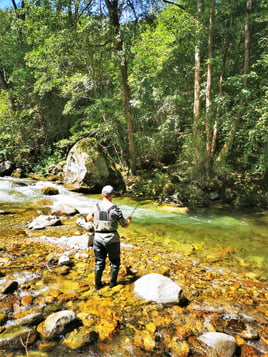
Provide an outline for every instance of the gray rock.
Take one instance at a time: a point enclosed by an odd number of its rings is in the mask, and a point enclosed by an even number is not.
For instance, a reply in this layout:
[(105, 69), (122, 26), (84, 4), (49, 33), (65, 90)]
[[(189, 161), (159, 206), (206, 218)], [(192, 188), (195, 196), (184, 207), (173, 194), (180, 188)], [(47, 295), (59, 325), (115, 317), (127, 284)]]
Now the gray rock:
[(66, 255), (62, 255), (59, 260), (58, 263), (58, 265), (64, 265), (69, 266), (71, 265), (71, 261), (70, 257)]
[(209, 332), (202, 334), (198, 339), (199, 343), (204, 344), (210, 349), (215, 352), (215, 356), (220, 357), (231, 357), (233, 356), (236, 349), (236, 343), (235, 338), (231, 336), (224, 333), (214, 332)]
[(183, 292), (179, 285), (178, 285), (170, 279), (160, 274), (152, 273), (154, 274), (149, 274), (142, 277), (135, 282), (134, 289), (135, 294), (139, 297), (145, 300), (150, 301), (154, 301), (158, 303), (179, 303), (183, 297)]
[[(94, 233), (90, 233), (79, 236), (75, 236), (69, 237), (65, 240), (67, 246), (71, 248), (77, 249), (86, 250), (91, 246), (93, 245), (93, 243)], [(62, 237), (61, 239), (63, 239)]]
[(74, 324), (72, 325), (77, 319), (75, 314), (73, 311), (67, 310), (62, 310), (64, 311), (57, 312), (52, 314), (47, 317), (45, 321), (38, 325), (37, 330), (43, 337), (50, 339), (58, 336), (68, 331), (70, 331), (74, 328)]
[(118, 192), (118, 190), (125, 190), (125, 186), (123, 178), (120, 172), (116, 168), (112, 159), (95, 138), (84, 138), (76, 143), (69, 152), (64, 173), (64, 184), (67, 189), (75, 191), (94, 193), (99, 193), (102, 186), (106, 185), (108, 183), (114, 186)]
[(61, 221), (58, 217), (54, 216), (52, 216), (40, 215), (40, 216), (36, 218), (29, 224), (29, 228), (32, 229), (38, 230), (43, 229), (47, 226), (54, 226), (61, 225)]
[(74, 215), (79, 213), (79, 211), (77, 209), (70, 205), (66, 204), (59, 204), (61, 205), (56, 205), (52, 207), (51, 214), (55, 216), (74, 216)]
[(15, 164), (13, 162), (6, 160), (8, 161), (4, 161), (0, 163), (0, 176), (10, 176), (15, 168)]

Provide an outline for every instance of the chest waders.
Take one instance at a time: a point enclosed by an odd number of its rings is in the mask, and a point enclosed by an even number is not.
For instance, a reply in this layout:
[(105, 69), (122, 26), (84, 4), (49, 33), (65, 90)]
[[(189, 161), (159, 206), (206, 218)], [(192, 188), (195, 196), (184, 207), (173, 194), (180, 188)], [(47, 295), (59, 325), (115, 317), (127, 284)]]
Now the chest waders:
[[(120, 265), (120, 242), (112, 243), (108, 242), (104, 240), (94, 240), (94, 252), (96, 264), (95, 269), (95, 286), (97, 290), (103, 287), (103, 283), (101, 281), (102, 274), (104, 270), (107, 253), (110, 261), (111, 272), (110, 281), (110, 287), (116, 286), (117, 282), (117, 278)], [(117, 220), (113, 220), (111, 216), (111, 211), (117, 206), (113, 205), (106, 210), (101, 210), (99, 205), (97, 202), (96, 206), (96, 210), (94, 210), (94, 220), (95, 232), (101, 235), (103, 232), (103, 236), (108, 233), (114, 234), (112, 233), (118, 234), (117, 231), (118, 224)]]

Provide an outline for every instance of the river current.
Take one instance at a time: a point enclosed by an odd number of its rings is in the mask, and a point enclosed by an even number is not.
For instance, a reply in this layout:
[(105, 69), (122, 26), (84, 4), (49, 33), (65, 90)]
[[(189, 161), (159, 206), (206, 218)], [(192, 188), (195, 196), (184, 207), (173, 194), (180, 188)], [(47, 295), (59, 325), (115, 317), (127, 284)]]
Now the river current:
[[(136, 207), (131, 225), (128, 230), (153, 242), (164, 240), (171, 249), (185, 255), (195, 255), (205, 263), (222, 268), (227, 267), (246, 274), (250, 278), (256, 278), (263, 281), (267, 281), (268, 275), (267, 267), (268, 255), (268, 210), (233, 210), (229, 208), (217, 207), (206, 209), (189, 210), (186, 214), (173, 208), (163, 207), (152, 201), (146, 200), (137, 202), (127, 197), (115, 197), (113, 202), (119, 205), (126, 217), (132, 213), (134, 207)], [(16, 212), (16, 207), (35, 208), (35, 202), (45, 198), (39, 191), (43, 186), (53, 186), (58, 189), (59, 194), (47, 197), (51, 201), (51, 205), (58, 204), (69, 204), (76, 208), (81, 214), (86, 215), (101, 196), (95, 195), (87, 195), (68, 191), (61, 185), (44, 181), (32, 181), (5, 177), (0, 179), (0, 210)], [(0, 215), (0, 223), (8, 226), (9, 215)], [(1, 228), (2, 240), (4, 232)]]

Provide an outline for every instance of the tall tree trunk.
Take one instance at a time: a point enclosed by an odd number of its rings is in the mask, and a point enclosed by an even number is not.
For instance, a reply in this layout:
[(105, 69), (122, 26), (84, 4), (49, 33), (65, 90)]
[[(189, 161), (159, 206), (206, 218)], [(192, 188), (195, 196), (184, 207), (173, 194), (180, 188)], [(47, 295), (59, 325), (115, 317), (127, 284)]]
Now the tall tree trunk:
[(132, 174), (136, 174), (136, 147), (134, 135), (133, 125), (133, 121), (130, 102), (131, 98), (131, 94), (128, 79), (127, 61), (126, 59), (123, 40), (120, 33), (120, 11), (119, 7), (118, 0), (105, 0), (106, 5), (108, 9), (110, 23), (113, 31), (116, 46), (116, 50), (119, 56), (119, 65), (121, 74), (123, 93), (123, 101), (124, 113), (127, 125), (128, 139), (129, 147), (130, 163), (130, 167)]
[(134, 134), (132, 119), (131, 106), (130, 104), (131, 96), (130, 90), (128, 82), (128, 77), (127, 64), (125, 56), (125, 54), (123, 54), (124, 58), (123, 62), (120, 65), (120, 69), (122, 78), (123, 94), (123, 100), (124, 112), (127, 124), (128, 133), (129, 149), (131, 162), (130, 160), (130, 167), (133, 175), (134, 174), (136, 173), (136, 148)]
[[(226, 39), (224, 39), (223, 48), (222, 64), (221, 68), (221, 72), (219, 80), (219, 95), (221, 98), (223, 91), (223, 87), (222, 89), (224, 75), (225, 71), (227, 55), (229, 47), (228, 43), (227, 43)], [(216, 115), (216, 119), (213, 127), (212, 142), (211, 147), (211, 151), (212, 157), (215, 153), (216, 143), (218, 128), (218, 124), (220, 116), (220, 106), (217, 107)]]
[(194, 109), (193, 130), (193, 135), (194, 139), (197, 137), (198, 133), (198, 128), (200, 120), (201, 105), (200, 96), (200, 73), (201, 69), (200, 50), (200, 40), (199, 17), (202, 11), (202, 0), (197, 0), (197, 10), (198, 16), (196, 22), (196, 35), (195, 56), (195, 65), (194, 86)]
[(247, 85), (247, 75), (249, 74), (250, 64), (250, 16), (252, 9), (252, 0), (247, 0), (246, 18), (245, 21), (245, 51), (244, 58), (243, 83), (244, 87), (248, 86)]
[[(250, 68), (250, 17), (252, 9), (252, 0), (247, 0), (246, 11), (244, 31), (244, 56), (243, 79), (243, 86), (246, 87), (247, 85), (247, 76), (249, 72)], [(238, 106), (238, 110), (236, 118), (231, 128), (229, 136), (220, 153), (217, 159), (219, 162), (223, 157), (227, 156), (233, 144), (235, 136), (240, 124), (242, 113), (244, 102), (243, 104), (243, 99), (241, 99)]]
[(214, 24), (215, 6), (215, 0), (211, 0), (210, 7), (209, 29), (208, 40), (208, 60), (207, 75), (206, 98), (206, 148), (208, 157), (211, 161), (212, 157), (212, 154), (211, 149), (212, 145), (211, 118), (211, 99), (212, 77), (212, 71), (213, 49), (213, 28)]
[(0, 69), (0, 88), (6, 90), (8, 89), (8, 85), (6, 81), (5, 74), (5, 73), (4, 69)]

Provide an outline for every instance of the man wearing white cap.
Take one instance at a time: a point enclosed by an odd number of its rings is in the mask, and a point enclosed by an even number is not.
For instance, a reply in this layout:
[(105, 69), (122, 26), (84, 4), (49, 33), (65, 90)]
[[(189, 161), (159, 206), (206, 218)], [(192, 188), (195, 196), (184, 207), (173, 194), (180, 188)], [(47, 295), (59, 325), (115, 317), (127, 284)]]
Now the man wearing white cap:
[(104, 286), (101, 280), (102, 274), (105, 268), (107, 254), (110, 261), (111, 270), (110, 287), (116, 286), (120, 263), (120, 238), (117, 230), (119, 222), (122, 227), (127, 228), (131, 221), (131, 217), (124, 219), (122, 212), (112, 201), (114, 194), (114, 188), (109, 185), (103, 187), (101, 194), (102, 196), (102, 201), (97, 203), (90, 214), (87, 217), (87, 222), (94, 221), (95, 232), (93, 244), (94, 253), (96, 265), (95, 266), (95, 288), (98, 290)]

